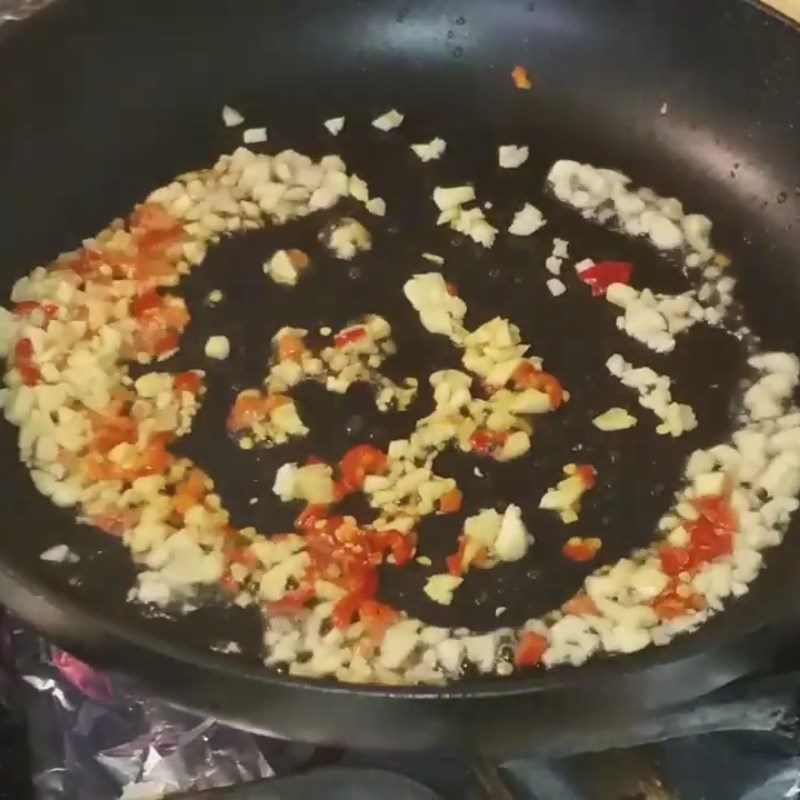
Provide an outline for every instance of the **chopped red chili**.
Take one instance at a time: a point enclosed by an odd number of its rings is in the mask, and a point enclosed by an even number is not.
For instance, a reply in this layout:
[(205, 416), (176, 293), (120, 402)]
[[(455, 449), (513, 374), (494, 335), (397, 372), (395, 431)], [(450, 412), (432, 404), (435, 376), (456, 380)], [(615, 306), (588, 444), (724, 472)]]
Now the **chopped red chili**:
[(480, 455), (488, 456), (493, 454), (497, 450), (503, 446), (509, 435), (504, 432), (491, 431), (487, 429), (479, 429), (474, 432), (470, 438), (473, 450)]
[(594, 537), (586, 538), (572, 537), (562, 546), (562, 554), (569, 559), (578, 562), (588, 561), (592, 559), (600, 548), (602, 544), (601, 539)]
[(197, 393), (201, 386), (201, 378), (195, 371), (188, 371), (175, 375), (173, 382), (174, 388), (179, 391), (187, 391), (193, 394)]
[(345, 487), (352, 491), (361, 489), (367, 475), (381, 473), (386, 468), (387, 460), (387, 455), (374, 446), (367, 444), (354, 446), (345, 453), (340, 462), (340, 467), (342, 475), (342, 481)]
[(21, 380), (25, 385), (30, 386), (37, 384), (41, 376), (40, 371), (34, 360), (34, 351), (32, 342), (28, 337), (20, 340), (15, 344), (13, 362), (20, 374)]
[(362, 327), (353, 327), (345, 330), (335, 335), (334, 339), (334, 343), (337, 348), (341, 348), (347, 345), (358, 341), (367, 335), (366, 329)]
[(548, 642), (547, 638), (539, 634), (532, 632), (528, 632), (523, 635), (515, 651), (514, 662), (516, 666), (533, 666), (537, 665), (548, 648)]
[(579, 278), (590, 286), (594, 297), (604, 294), (610, 285), (617, 283), (629, 284), (633, 266), (630, 262), (606, 261), (596, 264), (580, 273)]

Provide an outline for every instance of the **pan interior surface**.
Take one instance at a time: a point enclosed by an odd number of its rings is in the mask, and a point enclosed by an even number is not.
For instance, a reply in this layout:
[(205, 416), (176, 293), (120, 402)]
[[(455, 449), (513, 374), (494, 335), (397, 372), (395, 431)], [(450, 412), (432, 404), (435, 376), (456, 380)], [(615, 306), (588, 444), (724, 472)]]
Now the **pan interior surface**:
[[(603, 538), (602, 562), (610, 562), (649, 542), (692, 450), (724, 440), (731, 428), (731, 401), (745, 369), (740, 342), (705, 328), (682, 339), (667, 365), (620, 335), (602, 304), (574, 286), (562, 299), (549, 296), (543, 266), (555, 235), (570, 241), (570, 258), (632, 260), (642, 286), (670, 293), (686, 286), (680, 272), (643, 243), (589, 224), (541, 192), (546, 172), (555, 159), (570, 158), (616, 169), (714, 220), (714, 245), (731, 256), (748, 322), (768, 347), (800, 352), (800, 330), (791, 323), (800, 302), (800, 157), (791, 128), (800, 126), (794, 86), (800, 85), (798, 34), (746, 4), (638, 4), (634, 10), (615, 2), (354, 2), (293, 5), (243, 1), (226, 10), (211, 2), (143, 3), (62, 2), (0, 39), (0, 108), (0, 183), (13, 189), (0, 197), (0, 278), (5, 294), (15, 279), (91, 234), (180, 171), (205, 166), (240, 143), (241, 129), (225, 129), (218, 116), (225, 102), (242, 111), (249, 125), (268, 127), (270, 153), (288, 147), (315, 157), (336, 152), (389, 204), (387, 218), (369, 220), (353, 207), (223, 241), (180, 287), (194, 316), (179, 352), (164, 369), (206, 368), (210, 390), (191, 433), (178, 447), (213, 475), (237, 526), (287, 530), (298, 509), (284, 507), (270, 492), (276, 466), (314, 453), (330, 460), (366, 438), (381, 446), (409, 431), (409, 420), (428, 412), (424, 395), (407, 414), (380, 414), (359, 389), (335, 398), (314, 386), (300, 392), (313, 430), (307, 440), (266, 451), (241, 451), (225, 434), (225, 417), (237, 392), (262, 380), (271, 336), (282, 325), (338, 328), (364, 313), (379, 313), (391, 321), (399, 351), (388, 370), (425, 380), (432, 370), (457, 366), (456, 352), (424, 332), (402, 296), (402, 281), (429, 268), (419, 254), (437, 252), (469, 308), (468, 324), (507, 315), (574, 396), (564, 413), (540, 423), (525, 463), (497, 464), (445, 452), (436, 471), (457, 478), (467, 500), (462, 516), (503, 501), (530, 509), (568, 461), (592, 462), (602, 478), (575, 532)], [(260, 666), (260, 625), (253, 612), (205, 604), (189, 614), (154, 613), (125, 601), (135, 574), (127, 550), (37, 495), (17, 457), (16, 430), (1, 425), (0, 454), (9, 490), (1, 504), (0, 590), (6, 603), (80, 653), (140, 675), (168, 694), (282, 733), (332, 739), (320, 724), (300, 730), (258, 703), (228, 711), (223, 698), (180, 695), (179, 677), (155, 678), (164, 666), (200, 665), (202, 672), (249, 687), (284, 686), (319, 694), (340, 688), (277, 677)], [(475, 577), (447, 608), (428, 602), (421, 590), (429, 569), (387, 570), (381, 584), (386, 599), (430, 623), (488, 630), (499, 624), (517, 625), (564, 602), (598, 563), (575, 565), (560, 557), (563, 525), (534, 509), (525, 517), (537, 540), (527, 559)], [(366, 697), (454, 700), (588, 684), (616, 673), (658, 670), (788, 617), (797, 608), (789, 579), (798, 563), (797, 531), (791, 530), (749, 593), (696, 633), (659, 650), (505, 681), (490, 679), (421, 690), (347, 689)], [(632, 401), (603, 366), (613, 352), (669, 373), (701, 422), (697, 430), (673, 442), (648, 425), (609, 439), (589, 424), (592, 415)], [(488, 251), (436, 228), (432, 189), (472, 181), (501, 232), (525, 200), (541, 207), (549, 226), (530, 240), (501, 235)], [(320, 226), (352, 210), (373, 231), (374, 249), (350, 264), (331, 259), (317, 239)], [(290, 294), (266, 283), (260, 264), (281, 246), (310, 251), (316, 272)], [(437, 561), (455, 549), (456, 525), (433, 518), (420, 527), (420, 552)], [(497, 169), (497, 146), (528, 143), (532, 157), (519, 171)], [(407, 146), (434, 136), (447, 139), (443, 161), (421, 165)], [(209, 365), (202, 348), (210, 333), (228, 334), (234, 348), (227, 361)], [(45, 565), (38, 554), (65, 541), (81, 558), (75, 565)], [(393, 106), (406, 114), (401, 129), (378, 135), (369, 121)], [(508, 75), (516, 64), (527, 66), (533, 90), (516, 91)], [(321, 121), (344, 114), (348, 120), (342, 136), (330, 138)], [(211, 289), (222, 289), (226, 302), (212, 310), (204, 302)], [(446, 724), (430, 722), (433, 740), (458, 716), (448, 711)], [(736, 671), (721, 666), (708, 680), (724, 682)], [(673, 686), (676, 700), (694, 689)], [(221, 656), (232, 641), (240, 652)]]

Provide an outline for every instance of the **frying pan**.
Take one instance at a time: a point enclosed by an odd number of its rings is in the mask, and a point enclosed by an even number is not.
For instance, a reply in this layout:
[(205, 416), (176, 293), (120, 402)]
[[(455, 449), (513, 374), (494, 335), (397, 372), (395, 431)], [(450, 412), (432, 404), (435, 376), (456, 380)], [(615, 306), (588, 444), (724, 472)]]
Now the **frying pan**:
[[(326, 258), (315, 241), (325, 216), (223, 242), (182, 286), (194, 318), (178, 357), (165, 368), (201, 366), (210, 370), (210, 392), (192, 435), (178, 446), (212, 472), (236, 522), (278, 530), (293, 514), (270, 501), (269, 481), (277, 464), (313, 450), (329, 458), (365, 438), (382, 443), (404, 429), (401, 417), (378, 415), (358, 392), (337, 399), (307, 391), (312, 437), (294, 449), (245, 454), (226, 440), (223, 418), (236, 391), (262, 378), (269, 337), (281, 324), (338, 325), (371, 310), (391, 319), (398, 343), (397, 373), (424, 375), (453, 359), (446, 347), (426, 336), (399, 294), (403, 278), (424, 268), (419, 252), (440, 251), (470, 308), (469, 325), (499, 313), (511, 317), (575, 396), (563, 418), (541, 424), (531, 462), (488, 468), (485, 481), (473, 478), (473, 462), (451, 458), (436, 467), (458, 479), (473, 506), (518, 500), (527, 509), (578, 445), (599, 469), (602, 485), (581, 521), (604, 537), (603, 560), (614, 560), (649, 539), (691, 449), (724, 439), (742, 358), (734, 340), (705, 331), (687, 337), (667, 367), (702, 422), (694, 434), (669, 443), (639, 427), (613, 439), (590, 433), (588, 415), (631, 400), (603, 374), (603, 361), (615, 348), (642, 363), (652, 362), (615, 333), (601, 305), (575, 290), (559, 305), (546, 292), (540, 266), (555, 234), (571, 241), (571, 255), (632, 259), (645, 285), (668, 292), (681, 287), (680, 275), (641, 244), (584, 223), (540, 193), (547, 167), (561, 157), (617, 168), (715, 220), (715, 245), (732, 256), (749, 323), (768, 346), (800, 352), (800, 187), (800, 36), (789, 24), (741, 1), (564, 0), (385, 0), (299, 3), (202, 0), (114, 2), (66, 0), (0, 33), (0, 271), (2, 287), (132, 207), (148, 190), (237, 146), (239, 137), (218, 121), (223, 102), (241, 109), (250, 124), (269, 126), (269, 149), (290, 146), (313, 155), (337, 151), (389, 204), (389, 216), (374, 231), (375, 247), (349, 268)], [(285, 677), (259, 665), (259, 623), (245, 611), (206, 604), (189, 614), (158, 613), (125, 602), (135, 571), (118, 542), (77, 524), (36, 494), (16, 453), (16, 431), (2, 425), (0, 447), (5, 490), (0, 509), (0, 597), (7, 606), (80, 657), (135, 677), (146, 690), (249, 728), (313, 742), (404, 748), (475, 747), (492, 754), (547, 746), (552, 752), (601, 742), (604, 731), (701, 694), (769, 663), (798, 641), (800, 532), (794, 525), (749, 593), (697, 632), (661, 648), (503, 679), (470, 677), (445, 687), (357, 687)], [(561, 539), (554, 521), (538, 515), (532, 560), (481, 576), (447, 610), (424, 601), (421, 568), (386, 576), (385, 589), (392, 601), (434, 623), (493, 628), (497, 605), (508, 606), (502, 624), (516, 624), (561, 602), (578, 587), (586, 571), (557, 557)], [(502, 228), (524, 199), (534, 199), (550, 222), (546, 237), (512, 242), (503, 236), (489, 252), (452, 240), (434, 226), (432, 187), (473, 180)], [(267, 288), (259, 264), (281, 245), (312, 248), (322, 266), (294, 295)], [(511, 142), (531, 145), (531, 160), (513, 174), (496, 168), (496, 147)], [(449, 141), (441, 164), (420, 165), (406, 145), (435, 135)], [(211, 331), (228, 334), (235, 346), (228, 362), (208, 366), (201, 345)], [(422, 550), (438, 557), (453, 549), (455, 529), (421, 530)], [(81, 556), (77, 565), (50, 565), (38, 559), (43, 549), (63, 541)], [(392, 106), (407, 114), (403, 128), (379, 136), (368, 121)], [(508, 74), (517, 63), (527, 66), (535, 88), (515, 91)], [(346, 132), (332, 141), (320, 122), (346, 114)], [(202, 305), (210, 288), (222, 288), (228, 300), (213, 312)]]

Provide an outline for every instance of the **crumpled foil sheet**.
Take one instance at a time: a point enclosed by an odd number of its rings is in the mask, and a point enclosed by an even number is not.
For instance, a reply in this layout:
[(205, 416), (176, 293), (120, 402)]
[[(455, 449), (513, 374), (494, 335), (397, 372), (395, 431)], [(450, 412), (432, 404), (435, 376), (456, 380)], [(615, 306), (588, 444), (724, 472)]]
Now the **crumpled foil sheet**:
[(2, 649), (5, 666), (6, 696), (23, 707), (28, 726), (35, 800), (152, 800), (171, 793), (228, 786), (274, 775), (253, 735), (177, 709), (169, 705), (137, 693), (126, 681), (97, 672), (72, 656), (48, 644), (8, 616), (3, 621)]
[(23, 19), (33, 13), (50, 4), (51, 0), (0, 0), (0, 24), (4, 21)]

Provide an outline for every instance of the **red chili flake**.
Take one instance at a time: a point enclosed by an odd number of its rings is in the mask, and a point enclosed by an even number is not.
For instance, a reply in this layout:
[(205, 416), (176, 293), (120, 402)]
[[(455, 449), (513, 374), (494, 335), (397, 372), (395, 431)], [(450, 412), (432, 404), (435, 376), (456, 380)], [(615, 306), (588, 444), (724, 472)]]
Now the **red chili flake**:
[(725, 497), (708, 496), (696, 498), (692, 501), (700, 513), (700, 518), (694, 521), (683, 523), (689, 535), (689, 543), (684, 547), (663, 546), (659, 552), (662, 568), (667, 575), (675, 576), (683, 572), (693, 573), (706, 563), (721, 557), (729, 555), (733, 552), (733, 534), (738, 528), (738, 516)]
[(163, 304), (163, 299), (156, 291), (149, 291), (139, 296), (132, 301), (130, 308), (131, 314), (137, 318), (153, 312), (160, 308)]
[(41, 304), (35, 301), (23, 301), (16, 304), (13, 310), (14, 315), (24, 316), (39, 310), (43, 311), (47, 317), (52, 319), (58, 313), (58, 305), (51, 303), (45, 303)]
[(32, 386), (38, 383), (41, 376), (39, 369), (34, 362), (34, 352), (32, 343), (30, 339), (25, 338), (19, 340), (16, 344), (14, 350), (14, 365), (19, 372), (23, 383), (28, 386)]
[(617, 283), (629, 284), (633, 266), (630, 262), (605, 261), (596, 264), (580, 273), (579, 278), (590, 286), (594, 297), (604, 294), (610, 285)]
[(333, 493), (333, 501), (336, 503), (340, 502), (354, 490), (349, 487), (344, 480), (334, 480)]
[(520, 390), (531, 388), (547, 393), (550, 402), (551, 408), (555, 410), (562, 404), (564, 397), (564, 391), (558, 379), (554, 376), (535, 367), (531, 362), (523, 361), (514, 371), (512, 378), (515, 388)]
[(365, 599), (361, 596), (355, 593), (350, 593), (338, 600), (331, 613), (331, 618), (335, 627), (339, 629), (346, 629), (352, 622), (354, 616)]
[(300, 362), (304, 353), (306, 352), (306, 348), (302, 338), (294, 334), (284, 333), (277, 342), (277, 349), (278, 359), (281, 361), (288, 359), (298, 362)]
[(179, 338), (176, 334), (168, 333), (158, 341), (155, 344), (153, 349), (155, 355), (162, 355), (176, 349), (179, 345)]
[(298, 249), (293, 248), (288, 250), (287, 254), (293, 266), (299, 269), (304, 269), (308, 267), (310, 263), (310, 260), (307, 254), (303, 251)]
[(224, 556), (229, 564), (239, 564), (250, 569), (255, 569), (259, 564), (258, 558), (249, 547), (243, 547), (229, 546), (224, 549)]
[(17, 367), (24, 385), (33, 386), (37, 384), (41, 378), (41, 374), (38, 368), (29, 364), (24, 364)]
[(597, 471), (592, 465), (586, 464), (579, 464), (575, 466), (575, 474), (579, 476), (584, 485), (587, 490), (593, 488), (596, 482)]
[(302, 610), (308, 601), (314, 597), (314, 590), (310, 587), (303, 587), (287, 592), (283, 597), (276, 601), (270, 602), (267, 606), (268, 613), (279, 615), (290, 615), (295, 614)]
[(502, 447), (508, 437), (508, 433), (492, 431), (485, 429), (479, 429), (474, 432), (470, 438), (473, 450), (478, 454), (487, 456), (492, 455), (494, 451)]
[[(463, 534), (458, 537), (458, 549), (456, 553), (446, 557), (445, 562), (449, 573), (455, 576), (460, 576), (466, 574), (472, 564), (478, 567), (485, 567), (491, 564), (488, 558), (486, 547), (482, 546), (477, 546), (469, 540), (467, 536)], [(468, 550), (469, 544), (473, 545)]]
[(467, 542), (467, 537), (462, 535), (458, 539), (459, 546), (457, 553), (450, 555), (446, 557), (446, 565), (449, 573), (455, 576), (463, 575), (468, 565), (464, 565), (464, 558)]
[(690, 551), (693, 565), (697, 565), (714, 560), (720, 557), (732, 554), (733, 550), (733, 535), (731, 531), (716, 527), (706, 519), (702, 518), (685, 525), (690, 537)]
[(179, 223), (161, 204), (152, 202), (141, 203), (130, 215), (129, 222), (131, 229), (142, 228), (151, 231), (171, 230)]
[(366, 600), (361, 605), (359, 609), (359, 620), (364, 624), (366, 635), (379, 644), (387, 630), (399, 617), (399, 612), (391, 606), (372, 600)]
[(340, 469), (344, 486), (354, 491), (361, 489), (367, 475), (379, 474), (385, 470), (387, 465), (387, 456), (380, 449), (368, 444), (362, 444), (350, 448), (343, 456), (340, 462)]
[(385, 550), (391, 550), (396, 566), (402, 566), (409, 562), (416, 552), (417, 540), (417, 535), (414, 531), (404, 534), (395, 530), (387, 530), (372, 533), (369, 537), (371, 548), (382, 554)]
[(523, 635), (515, 651), (514, 662), (516, 666), (535, 666), (540, 662), (542, 657), (547, 650), (549, 644), (547, 638), (539, 634), (532, 632), (528, 632)]
[(439, 513), (444, 514), (454, 513), (460, 510), (463, 499), (463, 493), (457, 488), (453, 488), (442, 495), (439, 499)]
[(665, 589), (656, 597), (650, 603), (659, 620), (671, 620), (704, 609), (706, 605), (705, 598), (698, 594), (692, 592), (688, 585), (679, 583), (674, 577)]
[(334, 339), (334, 343), (337, 348), (341, 348), (347, 345), (358, 341), (367, 335), (366, 329), (362, 327), (353, 327), (345, 330), (335, 335)]
[(600, 548), (602, 544), (601, 539), (594, 537), (589, 538), (571, 537), (564, 545), (562, 549), (562, 554), (569, 559), (578, 562), (588, 561), (592, 559)]
[(689, 569), (691, 558), (689, 551), (685, 548), (666, 546), (660, 549), (659, 554), (662, 568), (665, 574), (673, 577)]
[(327, 517), (328, 507), (322, 504), (309, 504), (301, 513), (295, 521), (295, 527), (306, 533), (315, 529), (318, 523), (322, 523)]
[(663, 597), (653, 604), (653, 608), (659, 620), (666, 621), (678, 618), (688, 613), (689, 607), (682, 598), (674, 597)]
[(532, 84), (527, 69), (521, 65), (517, 65), (511, 72), (512, 81), (517, 89), (527, 90), (532, 88)]
[(82, 249), (69, 266), (79, 275), (84, 278), (90, 277), (96, 274), (104, 263), (103, 256), (100, 252), (87, 249)]
[(17, 363), (27, 361), (32, 359), (34, 352), (32, 341), (26, 337), (18, 341), (15, 346), (14, 355), (15, 360)]
[(599, 615), (599, 611), (594, 602), (588, 595), (576, 595), (568, 600), (562, 607), (565, 614), (569, 614), (577, 616), (592, 615)]
[(714, 527), (729, 531), (734, 531), (738, 529), (738, 516), (735, 511), (730, 505), (726, 497), (716, 496), (703, 496), (693, 499), (693, 504), (703, 518), (709, 521)]
[(201, 378), (195, 371), (188, 371), (175, 375), (173, 380), (174, 390), (181, 391), (187, 391), (195, 395), (200, 390), (201, 384)]

